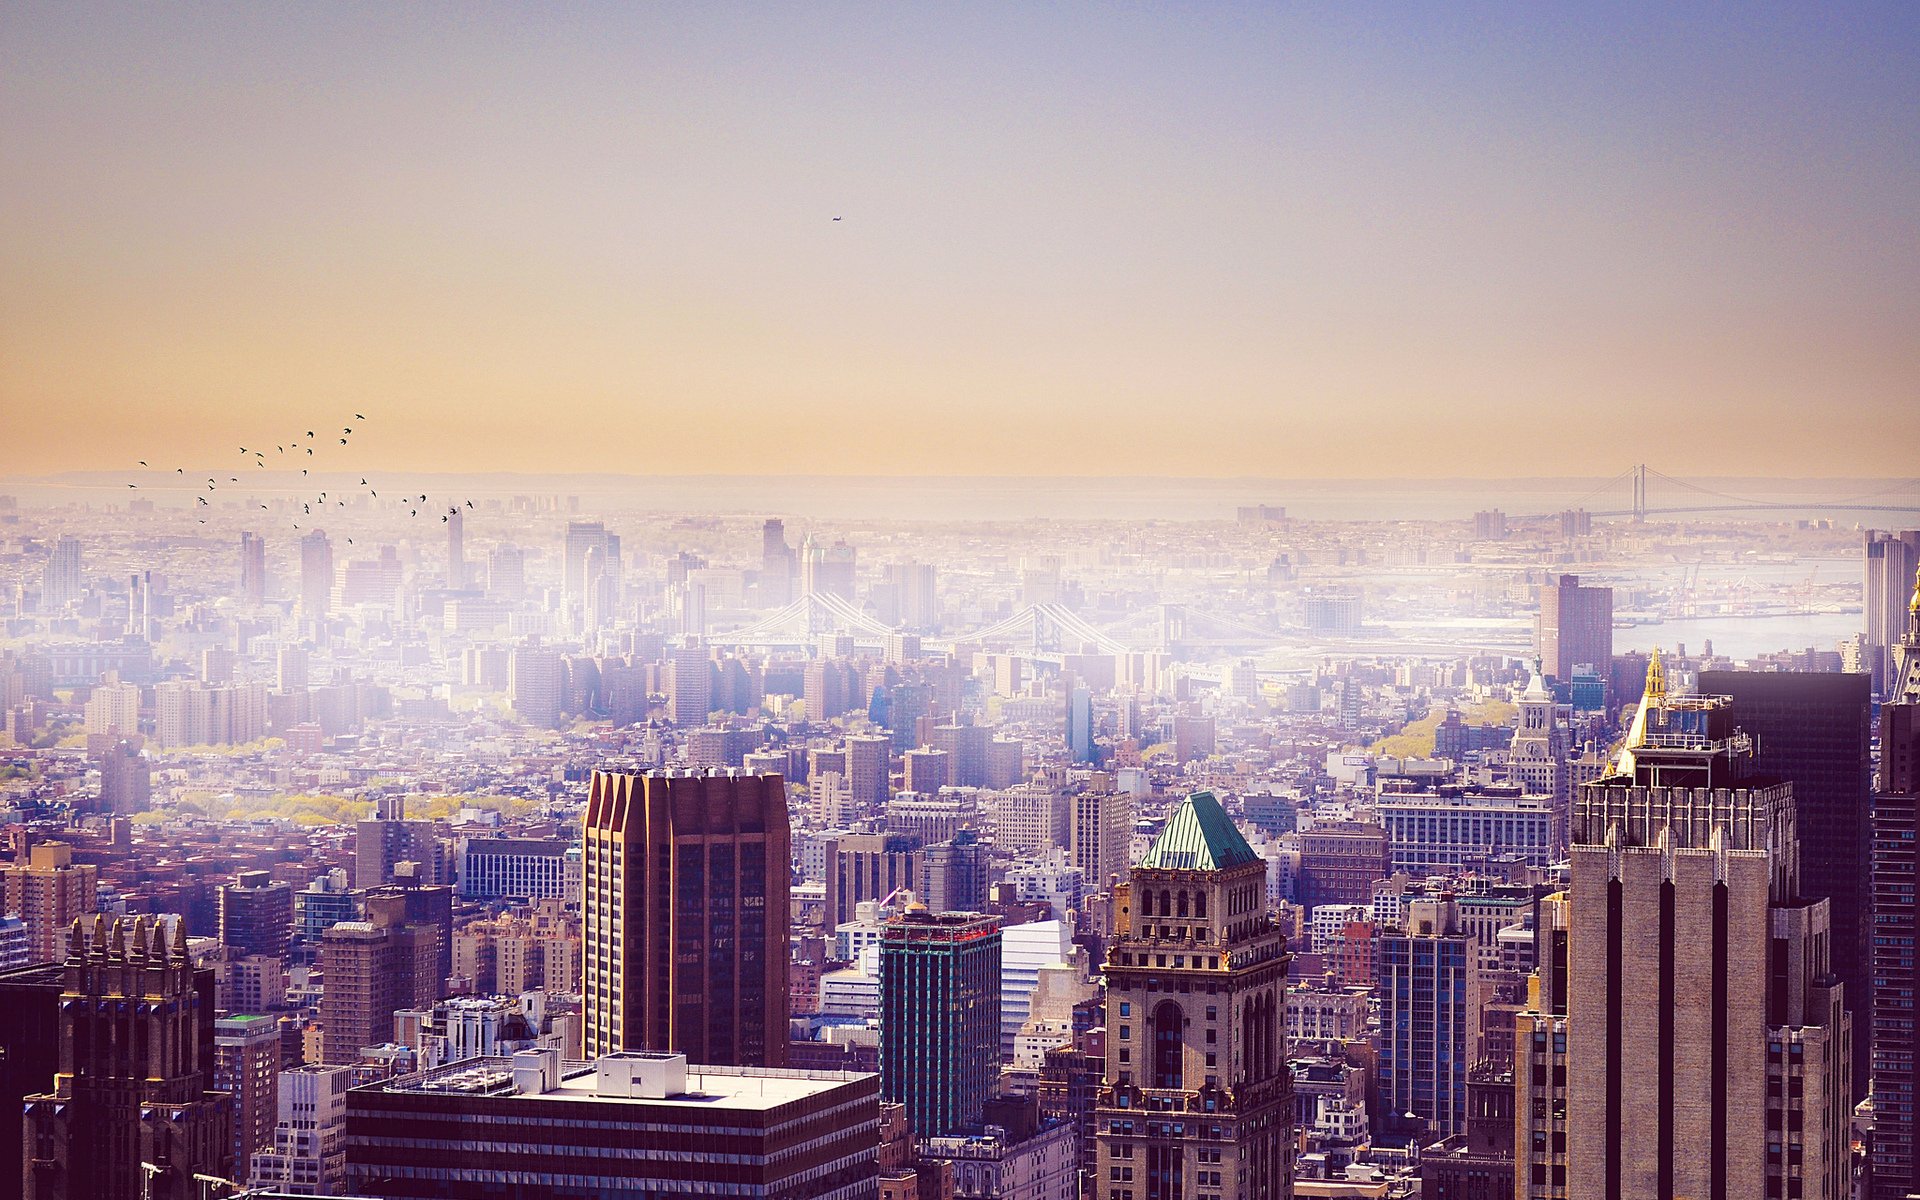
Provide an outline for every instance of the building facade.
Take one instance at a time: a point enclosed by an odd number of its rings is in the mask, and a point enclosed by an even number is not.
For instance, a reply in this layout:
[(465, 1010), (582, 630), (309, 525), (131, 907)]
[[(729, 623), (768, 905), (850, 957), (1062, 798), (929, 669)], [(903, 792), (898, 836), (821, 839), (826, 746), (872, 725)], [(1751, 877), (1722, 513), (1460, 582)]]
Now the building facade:
[(887, 921), (881, 931), (881, 1092), (888, 1102), (904, 1104), (913, 1133), (922, 1137), (949, 1134), (977, 1123), (999, 1074), (1001, 1030), (1002, 935), (998, 918), (974, 913), (933, 913), (921, 906)]
[(1112, 1200), (1281, 1200), (1292, 1195), (1294, 1104), (1284, 1042), (1287, 962), (1286, 940), (1265, 905), (1265, 866), (1212, 795), (1203, 791), (1184, 799), (1116, 896), (1116, 918), (1107, 960), (1107, 1060), (1094, 1115), (1097, 1156), (1091, 1193)]
[(725, 772), (594, 773), (584, 827), (583, 983), (585, 1051), (594, 1057), (625, 1050), (687, 1053), (699, 1062), (772, 1067), (786, 1062), (790, 834), (784, 784), (780, 776)]

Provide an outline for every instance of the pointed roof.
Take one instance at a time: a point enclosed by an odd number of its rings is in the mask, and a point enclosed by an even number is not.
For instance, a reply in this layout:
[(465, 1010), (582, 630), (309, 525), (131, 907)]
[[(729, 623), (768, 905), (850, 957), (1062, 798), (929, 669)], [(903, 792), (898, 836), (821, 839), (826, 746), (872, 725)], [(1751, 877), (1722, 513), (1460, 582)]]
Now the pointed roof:
[(1139, 866), (1151, 869), (1215, 870), (1235, 867), (1259, 859), (1212, 792), (1203, 791), (1187, 795), (1173, 812)]

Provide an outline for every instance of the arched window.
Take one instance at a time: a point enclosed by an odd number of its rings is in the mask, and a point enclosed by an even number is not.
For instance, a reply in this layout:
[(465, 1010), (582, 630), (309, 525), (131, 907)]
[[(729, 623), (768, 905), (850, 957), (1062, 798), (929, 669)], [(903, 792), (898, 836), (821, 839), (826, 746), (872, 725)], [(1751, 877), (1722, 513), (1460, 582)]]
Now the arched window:
[(1183, 1054), (1183, 1015), (1179, 1004), (1169, 1000), (1157, 1005), (1152, 1019), (1153, 1041), (1153, 1057), (1152, 1086), (1158, 1088), (1178, 1089), (1184, 1087)]
[(1204, 920), (1207, 916), (1207, 897), (1205, 891), (1196, 891), (1195, 896), (1195, 917)]
[(1186, 918), (1189, 914), (1188, 892), (1182, 889), (1178, 894), (1178, 908), (1177, 915), (1181, 918)]

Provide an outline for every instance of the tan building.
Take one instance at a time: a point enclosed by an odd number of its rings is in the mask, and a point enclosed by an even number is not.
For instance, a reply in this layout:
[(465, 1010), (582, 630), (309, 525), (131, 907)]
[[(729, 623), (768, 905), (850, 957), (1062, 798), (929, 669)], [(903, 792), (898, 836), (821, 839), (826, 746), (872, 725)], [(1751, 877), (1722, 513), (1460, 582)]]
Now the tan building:
[(1575, 804), (1568, 998), (1568, 1200), (1609, 1200), (1615, 1196), (1779, 1196), (1768, 1182), (1796, 1181), (1805, 1200), (1845, 1200), (1847, 1187), (1850, 1028), (1829, 963), (1827, 902), (1798, 898), (1798, 852), (1792, 785), (1757, 774), (1751, 738), (1733, 726), (1726, 697), (1667, 696), (1657, 654), (1639, 710), (1613, 772), (1583, 788)]
[(1150, 850), (1116, 892), (1116, 920), (1107, 960), (1107, 1059), (1095, 1106), (1096, 1170), (1090, 1194), (1115, 1200), (1281, 1200), (1292, 1195), (1293, 1100), (1284, 1040), (1287, 962), (1286, 940), (1266, 910), (1264, 865), (1210, 792), (1188, 796), (1175, 810)]
[(91, 864), (74, 864), (71, 847), (63, 843), (49, 842), (31, 847), (27, 861), (7, 867), (0, 882), (4, 906), (0, 914), (20, 916), (27, 928), (30, 963), (60, 962), (68, 952), (63, 938), (74, 919), (96, 912), (98, 868)]
[(1515, 1164), (1515, 1200), (1567, 1200), (1569, 1184), (1568, 1153), (1568, 1086), (1567, 1067), (1569, 1022), (1566, 991), (1569, 907), (1566, 893), (1557, 893), (1542, 899), (1535, 934), (1537, 967), (1528, 981), (1528, 1003), (1516, 1018), (1514, 1065)]
[(1088, 888), (1095, 891), (1106, 889), (1115, 877), (1125, 878), (1129, 867), (1133, 822), (1132, 796), (1113, 790), (1111, 775), (1097, 774), (1089, 787), (1072, 798), (1073, 816), (1071, 831), (1072, 864), (1081, 869)]

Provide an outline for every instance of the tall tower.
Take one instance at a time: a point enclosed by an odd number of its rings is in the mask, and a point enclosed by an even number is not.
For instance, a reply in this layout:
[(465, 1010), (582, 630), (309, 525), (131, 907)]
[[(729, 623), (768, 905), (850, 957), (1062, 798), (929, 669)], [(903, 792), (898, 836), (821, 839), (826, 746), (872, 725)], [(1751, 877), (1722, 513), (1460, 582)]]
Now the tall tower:
[(1895, 663), (1895, 649), (1907, 627), (1904, 610), (1910, 595), (1909, 586), (1920, 567), (1920, 530), (1895, 531), (1869, 530), (1864, 533), (1863, 631), (1867, 650), (1867, 663), (1877, 693), (1889, 697), (1890, 673)]
[(466, 586), (467, 572), (464, 550), (463, 521), (462, 511), (456, 507), (448, 516), (446, 523), (448, 551), (448, 586), (452, 589), (462, 589)]
[(729, 771), (593, 775), (584, 827), (584, 1046), (588, 1058), (625, 1050), (685, 1053), (695, 1063), (780, 1067), (787, 1057), (790, 837), (784, 782), (779, 775), (750, 775)]
[(1872, 810), (1874, 831), (1871, 970), (1875, 991), (1872, 1008), (1872, 1088), (1875, 1104), (1875, 1130), (1872, 1146), (1873, 1200), (1900, 1200), (1920, 1188), (1920, 1117), (1916, 1070), (1920, 1068), (1920, 1030), (1916, 1029), (1913, 1005), (1920, 978), (1915, 939), (1920, 936), (1920, 910), (1916, 910), (1916, 836), (1920, 834), (1920, 578), (1915, 579), (1904, 636), (1895, 644), (1886, 687), (1887, 702), (1880, 708), (1881, 768)]
[(242, 531), (240, 546), (240, 597), (248, 605), (258, 606), (264, 602), (267, 589), (265, 549), (264, 537), (249, 531)]
[(1603, 680), (1607, 675), (1612, 656), (1612, 588), (1581, 584), (1577, 575), (1561, 575), (1552, 583), (1541, 585), (1538, 591), (1537, 650), (1545, 672), (1564, 684), (1572, 678), (1574, 668), (1583, 665), (1595, 666)]
[(999, 1074), (1001, 997), (1002, 937), (998, 917), (973, 913), (933, 913), (917, 904), (886, 923), (881, 932), (881, 1068), (883, 1100), (905, 1105), (912, 1130), (920, 1137), (943, 1136), (977, 1124)]
[(1392, 1125), (1403, 1114), (1414, 1114), (1426, 1123), (1434, 1139), (1466, 1134), (1469, 1115), (1468, 1076), (1479, 1032), (1481, 1006), (1477, 946), (1461, 922), (1458, 903), (1452, 896), (1410, 901), (1402, 929), (1382, 930), (1377, 943), (1376, 994), (1381, 1007), (1379, 1089), (1382, 1111), (1373, 1114), (1378, 1124)]
[(51, 555), (44, 569), (41, 608), (43, 612), (57, 614), (80, 598), (83, 587), (83, 577), (81, 545), (78, 539), (70, 535), (63, 535), (56, 542)]
[(211, 997), (200, 994), (186, 946), (184, 922), (177, 923), (171, 946), (158, 922), (114, 920), (110, 928), (96, 915), (90, 939), (78, 920), (71, 927), (60, 1021), (60, 1065), (53, 1092), (26, 1097), (26, 1196), (31, 1200), (195, 1200), (203, 1192), (195, 1174), (231, 1178), (230, 1098), (209, 1090), (203, 1044), (212, 1037)]
[(1285, 1046), (1286, 941), (1266, 908), (1266, 867), (1210, 792), (1186, 796), (1172, 814), (1153, 846), (1116, 893), (1116, 919), (1107, 957), (1107, 1061), (1097, 1101), (1098, 1179), (1132, 1182), (1138, 1199), (1284, 1200), (1292, 1195), (1293, 1099)]
[(1667, 696), (1658, 656), (1614, 771), (1583, 787), (1575, 805), (1569, 945), (1567, 1142), (1571, 1200), (1608, 1200), (1636, 1196), (1766, 1196), (1768, 1179), (1797, 1173), (1803, 1197), (1841, 1200), (1847, 1195), (1850, 1146), (1849, 1022), (1827, 957), (1829, 904), (1799, 897), (1799, 852), (1791, 784), (1757, 771), (1751, 737), (1733, 726), (1730, 700), (1714, 696)]
[(324, 620), (330, 612), (335, 573), (331, 543), (323, 530), (313, 530), (301, 538), (301, 615), (304, 620)]

